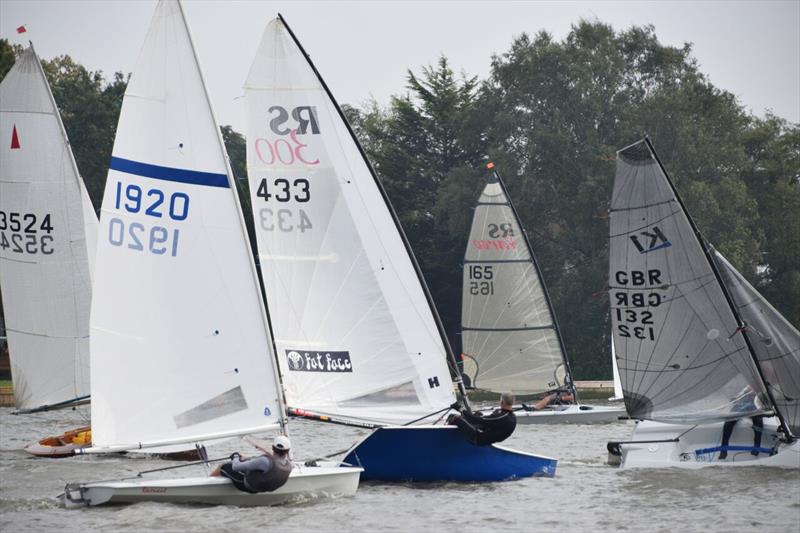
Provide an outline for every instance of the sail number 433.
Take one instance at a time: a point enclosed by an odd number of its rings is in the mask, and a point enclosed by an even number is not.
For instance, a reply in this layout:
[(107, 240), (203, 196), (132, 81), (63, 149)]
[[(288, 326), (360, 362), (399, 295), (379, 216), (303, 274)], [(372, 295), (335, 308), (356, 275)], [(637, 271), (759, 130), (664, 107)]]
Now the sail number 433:
[[(262, 199), (266, 202), (274, 201), (283, 204), (291, 202), (306, 203), (310, 201), (311, 197), (310, 182), (305, 178), (263, 178), (259, 183), (256, 193), (257, 197)], [(313, 228), (311, 220), (303, 208), (292, 209), (287, 206), (275, 209), (266, 207), (259, 210), (259, 219), (261, 228), (266, 231), (273, 231), (290, 232), (298, 230), (302, 233)]]

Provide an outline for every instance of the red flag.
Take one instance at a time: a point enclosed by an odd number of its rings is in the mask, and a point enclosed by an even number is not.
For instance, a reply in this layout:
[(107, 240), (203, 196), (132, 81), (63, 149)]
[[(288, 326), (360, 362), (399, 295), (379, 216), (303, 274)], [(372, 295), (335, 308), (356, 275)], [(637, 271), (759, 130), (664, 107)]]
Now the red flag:
[(12, 131), (11, 148), (12, 149), (20, 149), (20, 145), (18, 136), (15, 124)]
[(16, 32), (19, 34), (25, 33), (27, 31), (24, 25), (22, 25), (16, 28)]

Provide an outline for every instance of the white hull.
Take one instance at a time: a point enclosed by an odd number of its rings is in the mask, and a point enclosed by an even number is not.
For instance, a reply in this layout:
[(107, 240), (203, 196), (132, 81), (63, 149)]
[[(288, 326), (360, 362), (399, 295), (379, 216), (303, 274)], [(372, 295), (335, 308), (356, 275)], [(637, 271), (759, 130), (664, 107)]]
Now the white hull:
[(603, 423), (615, 422), (621, 417), (627, 416), (624, 406), (595, 406), (578, 404), (580, 405), (551, 406), (540, 411), (529, 411), (519, 410), (515, 411), (518, 424), (560, 424), (567, 423), (580, 424)]
[[(741, 451), (728, 451), (726, 459), (720, 459), (717, 449), (721, 444), (723, 423), (718, 423), (696, 426), (668, 424), (646, 421), (637, 423), (631, 441), (667, 441), (678, 438), (677, 442), (653, 442), (638, 444), (622, 444), (620, 448), (622, 453), (620, 468), (659, 468), (674, 467), (694, 469), (710, 466), (764, 466), (790, 468), (800, 468), (800, 440), (787, 444), (780, 441), (776, 432), (778, 424), (777, 418), (764, 418), (760, 448), (776, 449), (775, 455), (761, 453), (756, 457), (747, 450)], [(740, 446), (749, 448), (753, 446), (753, 426), (750, 419), (742, 419), (735, 425), (728, 446)]]
[(309, 468), (297, 463), (286, 484), (272, 492), (250, 494), (237, 490), (228, 479), (220, 477), (205, 477), (158, 479), (142, 479), (67, 485), (62, 499), (65, 504), (76, 503), (94, 506), (104, 504), (141, 502), (145, 501), (175, 503), (248, 506), (267, 506), (309, 501), (315, 499), (355, 495), (363, 468), (333, 466), (335, 462)]

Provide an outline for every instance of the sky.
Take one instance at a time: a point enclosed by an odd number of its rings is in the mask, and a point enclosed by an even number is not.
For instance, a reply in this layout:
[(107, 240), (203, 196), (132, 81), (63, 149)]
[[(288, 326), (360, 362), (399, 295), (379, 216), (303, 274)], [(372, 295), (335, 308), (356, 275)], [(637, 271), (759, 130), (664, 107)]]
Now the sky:
[[(800, 123), (800, 0), (522, 1), (413, 1), (278, 1), (256, 0), (242, 1), (184, 0), (184, 8), (218, 120), (240, 131), (246, 130), (242, 86), (266, 24), (280, 12), (293, 29), (340, 103), (362, 105), (373, 98), (384, 107), (392, 95), (405, 93), (407, 70), (419, 71), (445, 54), (454, 70), (485, 79), (489, 74), (492, 56), (506, 52), (515, 37), (544, 30), (561, 40), (580, 19), (603, 21), (620, 30), (636, 25), (652, 24), (661, 43), (678, 47), (689, 41), (700, 68), (715, 86), (732, 92), (747, 109), (760, 117), (768, 110), (795, 123)], [(0, 36), (24, 45), (31, 39), (42, 59), (67, 54), (90, 70), (131, 72), (143, 41), (155, 6), (155, 0), (0, 0)], [(14, 29), (24, 24), (28, 32), (18, 35)]]

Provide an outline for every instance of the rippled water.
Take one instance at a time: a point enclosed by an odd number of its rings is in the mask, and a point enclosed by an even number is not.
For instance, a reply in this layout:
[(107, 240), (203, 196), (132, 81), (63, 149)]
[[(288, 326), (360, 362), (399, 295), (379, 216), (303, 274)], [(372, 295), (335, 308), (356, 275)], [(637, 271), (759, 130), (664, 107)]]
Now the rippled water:
[[(434, 484), (419, 486), (363, 483), (355, 497), (273, 508), (234, 508), (145, 503), (125, 506), (65, 509), (55, 500), (66, 482), (116, 478), (168, 464), (151, 458), (109, 457), (80, 457), (54, 460), (30, 458), (21, 449), (27, 442), (83, 424), (85, 412), (66, 412), (13, 416), (10, 409), (0, 409), (0, 531), (82, 530), (142, 531), (148, 529), (174, 531), (230, 531), (263, 528), (281, 531), (524, 531), (695, 531), (800, 532), (800, 474), (796, 471), (750, 468), (709, 468), (701, 470), (622, 471), (605, 465), (607, 440), (626, 440), (633, 426), (623, 422), (600, 425), (519, 426), (507, 444), (518, 449), (554, 456), (560, 460), (554, 479), (539, 478), (488, 484)], [(311, 457), (345, 448), (367, 432), (358, 429), (294, 420), (290, 426), (297, 458)], [(211, 457), (225, 456), (242, 445), (238, 440), (208, 449)], [(181, 475), (202, 474), (202, 467), (189, 467)]]

